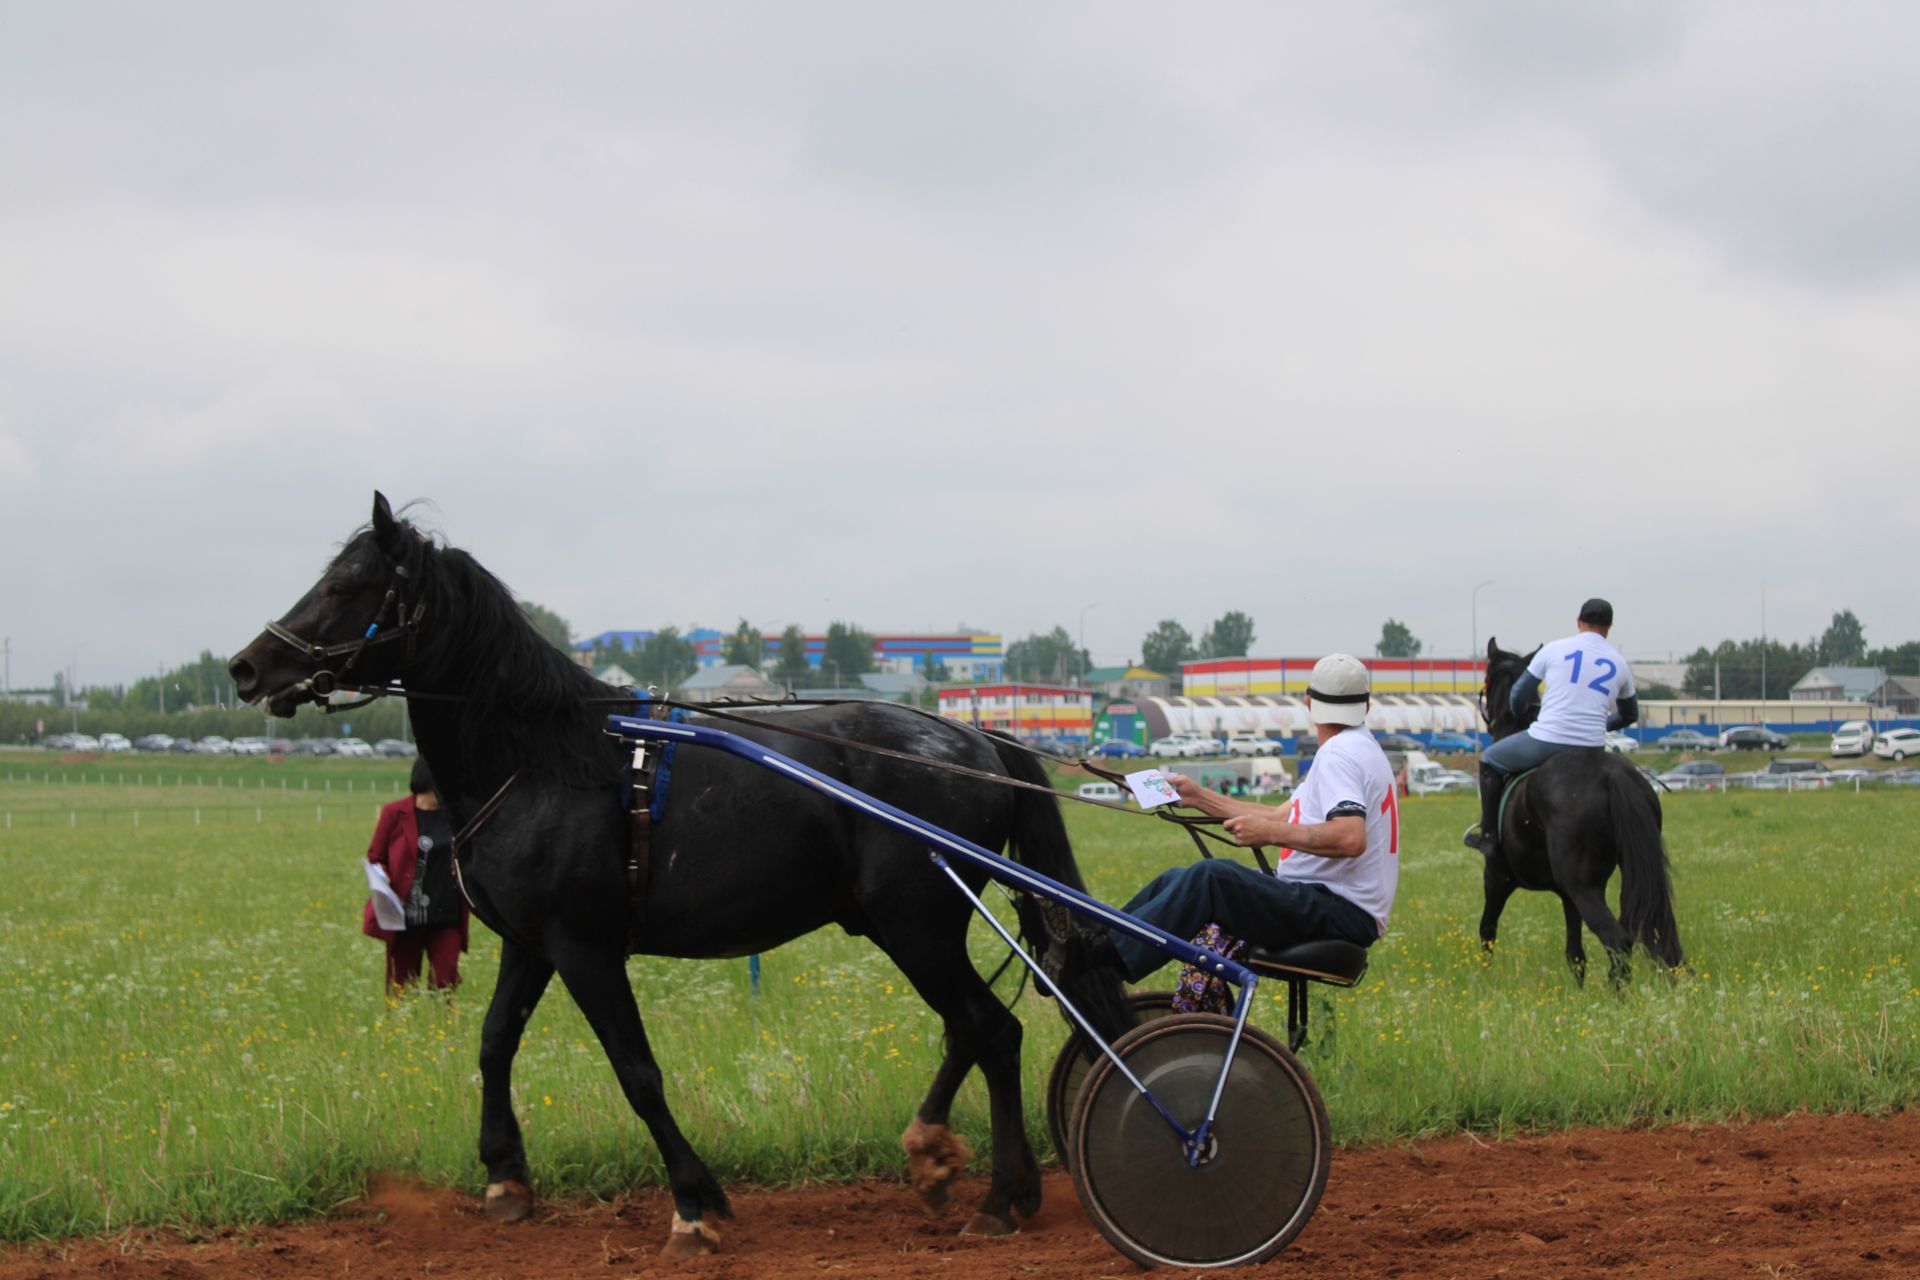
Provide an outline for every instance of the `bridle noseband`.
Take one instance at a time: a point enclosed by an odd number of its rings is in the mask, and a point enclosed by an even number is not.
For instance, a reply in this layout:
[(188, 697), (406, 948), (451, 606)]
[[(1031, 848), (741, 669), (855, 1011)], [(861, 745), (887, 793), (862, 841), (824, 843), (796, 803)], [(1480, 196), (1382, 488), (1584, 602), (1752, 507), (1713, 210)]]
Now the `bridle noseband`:
[[(424, 601), (418, 603), (409, 615), (403, 590), (410, 575), (404, 565), (389, 563), (397, 581), (387, 591), (372, 621), (359, 638), (328, 645), (308, 641), (276, 621), (265, 622), (266, 632), (321, 667), (312, 674), (279, 692), (309, 692), (319, 699), (327, 698), (338, 689), (368, 648), (403, 638), (408, 645), (398, 670), (404, 670), (413, 660), (427, 607)], [(320, 665), (342, 654), (348, 658), (337, 673)], [(384, 632), (380, 631), (390, 609), (394, 609), (395, 626)]]

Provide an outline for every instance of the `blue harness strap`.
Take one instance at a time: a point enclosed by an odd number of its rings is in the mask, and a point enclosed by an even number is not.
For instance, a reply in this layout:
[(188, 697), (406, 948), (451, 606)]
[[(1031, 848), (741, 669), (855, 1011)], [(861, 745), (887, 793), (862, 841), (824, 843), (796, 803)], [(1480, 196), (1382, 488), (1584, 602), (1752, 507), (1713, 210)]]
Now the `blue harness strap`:
[[(655, 743), (654, 763), (648, 771), (648, 812), (652, 822), (657, 825), (663, 819), (675, 755), (678, 742)], [(685, 722), (687, 715), (682, 707), (669, 708), (664, 716), (656, 714), (661, 708), (650, 708), (646, 704), (652, 701), (652, 695), (644, 690), (635, 690), (633, 699), (637, 705), (636, 716), (641, 718), (662, 719), (675, 723)], [(630, 769), (622, 784), (621, 805), (623, 810), (631, 811), (633, 799), (634, 777)]]

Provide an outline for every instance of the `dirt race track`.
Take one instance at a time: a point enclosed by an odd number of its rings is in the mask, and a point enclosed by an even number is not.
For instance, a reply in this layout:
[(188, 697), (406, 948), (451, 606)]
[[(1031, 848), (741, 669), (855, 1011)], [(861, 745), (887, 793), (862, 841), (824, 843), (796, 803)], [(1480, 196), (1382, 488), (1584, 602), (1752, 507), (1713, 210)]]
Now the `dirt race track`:
[[(1372, 1277), (1710, 1277), (1812, 1280), (1920, 1276), (1920, 1112), (1878, 1119), (1807, 1117), (1732, 1127), (1619, 1132), (1593, 1131), (1497, 1143), (1468, 1138), (1338, 1154), (1321, 1209), (1291, 1249), (1249, 1275), (1357, 1279)], [(1084, 1216), (1066, 1174), (1049, 1172), (1045, 1208), (1018, 1236), (995, 1240), (954, 1238), (962, 1214), (930, 1221), (904, 1186), (872, 1184), (779, 1191), (737, 1188), (723, 1255), (682, 1261), (655, 1257), (667, 1231), (671, 1203), (657, 1192), (619, 1203), (546, 1205), (528, 1223), (500, 1227), (482, 1217), (474, 1197), (392, 1183), (375, 1188), (361, 1210), (319, 1222), (220, 1233), (199, 1241), (149, 1231), (0, 1252), (0, 1280), (71, 1276), (225, 1280), (242, 1277), (621, 1277), (675, 1273), (718, 1280), (769, 1280), (811, 1274), (904, 1280), (908, 1277), (1128, 1276), (1142, 1273), (1108, 1247)], [(980, 1187), (963, 1184), (954, 1202), (970, 1206)]]

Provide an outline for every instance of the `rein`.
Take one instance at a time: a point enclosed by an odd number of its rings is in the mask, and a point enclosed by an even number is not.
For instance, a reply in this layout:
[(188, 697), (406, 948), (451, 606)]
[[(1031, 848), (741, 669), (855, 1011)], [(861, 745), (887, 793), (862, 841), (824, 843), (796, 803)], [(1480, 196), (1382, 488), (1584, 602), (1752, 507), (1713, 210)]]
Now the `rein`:
[[(1185, 830), (1204, 859), (1213, 856), (1202, 841), (1211, 840), (1238, 850), (1242, 845), (1209, 829), (1224, 824), (1224, 819), (1202, 815), (1177, 814), (1161, 808), (1146, 812), (1120, 803), (1094, 799), (976, 768), (783, 724), (768, 716), (738, 714), (721, 707), (780, 707), (874, 705), (870, 699), (790, 699), (721, 704), (700, 704), (667, 699), (649, 699), (649, 706), (682, 710), (708, 718), (770, 730), (831, 746), (872, 754), (1005, 787), (1041, 793), (1055, 798), (1124, 814), (1168, 822)], [(382, 697), (459, 701), (462, 695), (417, 691), (395, 686), (340, 686), (339, 691), (365, 695), (354, 707)], [(1062, 762), (1125, 788), (1124, 776), (1080, 757)], [(1008, 737), (995, 739), (1043, 761), (1055, 758)], [(906, 704), (889, 704), (946, 724), (973, 727)], [(587, 698), (586, 702), (625, 706), (633, 703), (634, 697)], [(1272, 873), (1261, 850), (1255, 846), (1253, 853), (1264, 869)]]

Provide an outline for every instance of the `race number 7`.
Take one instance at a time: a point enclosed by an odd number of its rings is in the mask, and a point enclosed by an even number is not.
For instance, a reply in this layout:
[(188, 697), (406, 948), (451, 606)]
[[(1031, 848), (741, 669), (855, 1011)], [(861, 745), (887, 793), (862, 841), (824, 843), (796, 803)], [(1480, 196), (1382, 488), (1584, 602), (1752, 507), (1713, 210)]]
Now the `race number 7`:
[[(1587, 687), (1605, 695), (1611, 692), (1609, 685), (1617, 673), (1617, 665), (1609, 659), (1602, 657), (1595, 660), (1595, 667), (1605, 669), (1603, 674), (1588, 682)], [(1573, 666), (1569, 679), (1570, 683), (1579, 684), (1583, 654), (1579, 649), (1566, 655), (1566, 660), (1571, 661)]]

